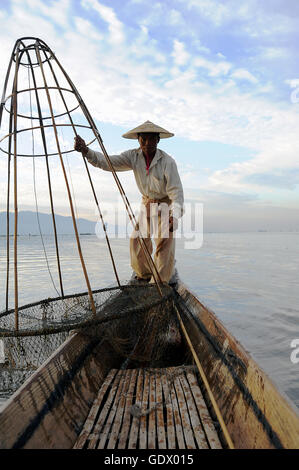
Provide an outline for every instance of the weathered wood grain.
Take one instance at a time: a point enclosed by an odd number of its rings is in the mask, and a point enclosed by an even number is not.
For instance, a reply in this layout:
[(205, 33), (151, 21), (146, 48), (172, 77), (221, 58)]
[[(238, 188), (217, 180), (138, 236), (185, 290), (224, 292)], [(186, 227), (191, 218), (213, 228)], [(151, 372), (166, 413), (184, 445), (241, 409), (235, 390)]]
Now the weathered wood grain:
[(165, 429), (166, 424), (164, 421), (164, 416), (163, 409), (165, 405), (163, 398), (161, 378), (161, 370), (156, 370), (156, 398), (157, 402), (156, 409), (157, 431), (157, 441), (159, 449), (166, 449), (167, 447)]
[[(137, 445), (139, 430), (140, 422), (140, 418), (135, 416), (133, 416), (132, 422), (130, 430), (129, 440), (128, 447), (130, 449), (135, 449)], [(143, 387), (144, 379), (144, 373), (143, 369), (139, 369), (138, 374), (136, 389), (136, 396), (135, 403), (141, 410), (142, 406)]]
[(129, 434), (132, 418), (131, 411), (131, 407), (133, 402), (134, 394), (137, 378), (138, 370), (134, 369), (131, 374), (131, 378), (127, 395), (126, 396), (124, 411), (123, 422), (122, 427), (120, 431), (118, 446), (119, 449), (123, 449), (127, 448), (127, 443), (129, 439)]
[(94, 402), (92, 406), (86, 421), (80, 435), (73, 448), (78, 449), (83, 448), (87, 442), (92, 431), (95, 423), (98, 412), (103, 400), (105, 394), (112, 381), (114, 378), (117, 371), (116, 369), (112, 369), (108, 374), (104, 381)]
[(116, 415), (114, 419), (113, 425), (111, 430), (110, 437), (108, 442), (107, 449), (111, 449), (116, 448), (117, 441), (119, 437), (119, 433), (122, 425), (126, 396), (130, 382), (131, 376), (131, 369), (127, 370), (123, 379), (124, 380), (124, 384), (121, 392), (121, 396), (119, 401)]
[[(140, 418), (139, 439), (139, 448), (142, 449), (147, 449), (148, 433), (147, 426), (148, 420), (148, 416), (147, 414), (143, 414)], [(142, 399), (142, 407), (141, 411), (146, 413), (148, 407), (149, 399), (149, 387), (150, 375), (145, 369), (144, 374), (144, 385)]]
[(89, 412), (90, 408), (107, 373), (119, 360), (107, 344), (89, 334), (77, 333), (66, 340), (55, 352), (12, 396), (0, 412), (0, 449), (18, 448), (41, 449), (71, 449), (76, 441)]
[[(193, 420), (193, 427), (195, 435), (198, 440), (199, 448), (205, 448), (218, 449), (222, 448), (218, 435), (213, 422), (207, 408), (207, 406), (203, 399), (203, 397), (196, 378), (193, 372), (186, 372), (187, 380), (185, 376), (181, 376), (180, 379), (185, 392), (188, 405), (190, 411), (190, 415)], [(195, 417), (199, 417), (199, 421), (198, 423)], [(190, 387), (187, 387), (189, 383)]]
[(161, 371), (161, 380), (163, 395), (163, 400), (165, 404), (166, 410), (166, 423), (165, 423), (167, 442), (167, 449), (175, 449), (176, 447), (175, 429), (174, 422), (174, 418), (172, 405), (171, 401), (170, 386), (168, 382), (167, 377), (165, 370)]

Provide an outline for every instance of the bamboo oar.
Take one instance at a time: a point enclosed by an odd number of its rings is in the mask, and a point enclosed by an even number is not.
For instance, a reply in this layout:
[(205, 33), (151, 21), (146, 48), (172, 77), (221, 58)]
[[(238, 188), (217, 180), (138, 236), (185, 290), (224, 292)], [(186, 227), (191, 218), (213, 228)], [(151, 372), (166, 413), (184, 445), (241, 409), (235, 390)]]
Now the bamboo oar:
[(198, 369), (205, 386), (211, 402), (217, 417), (225, 438), (228, 445), (229, 449), (234, 449), (234, 445), (231, 439), (226, 426), (216, 401), (214, 397), (203, 369), (197, 355), (183, 322), (179, 313), (178, 309), (175, 304), (174, 304), (178, 319), (181, 327), (190, 349)]

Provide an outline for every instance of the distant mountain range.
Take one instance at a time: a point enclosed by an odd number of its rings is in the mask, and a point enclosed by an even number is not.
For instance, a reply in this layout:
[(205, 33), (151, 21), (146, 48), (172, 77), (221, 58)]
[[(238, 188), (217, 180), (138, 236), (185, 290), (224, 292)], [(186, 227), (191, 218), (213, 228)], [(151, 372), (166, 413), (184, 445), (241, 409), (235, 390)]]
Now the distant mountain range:
[[(18, 214), (18, 235), (37, 235), (40, 233), (36, 213), (31, 211), (20, 211)], [(67, 234), (74, 234), (73, 222), (71, 217), (68, 217), (59, 215), (55, 215), (56, 226), (58, 234), (66, 235)], [(53, 229), (52, 214), (39, 213), (39, 219), (42, 235), (53, 235)], [(95, 234), (95, 229), (96, 223), (82, 218), (76, 220), (79, 233), (84, 234)], [(6, 235), (6, 212), (0, 212), (0, 235)], [(14, 213), (10, 213), (9, 216), (10, 234), (14, 234)]]

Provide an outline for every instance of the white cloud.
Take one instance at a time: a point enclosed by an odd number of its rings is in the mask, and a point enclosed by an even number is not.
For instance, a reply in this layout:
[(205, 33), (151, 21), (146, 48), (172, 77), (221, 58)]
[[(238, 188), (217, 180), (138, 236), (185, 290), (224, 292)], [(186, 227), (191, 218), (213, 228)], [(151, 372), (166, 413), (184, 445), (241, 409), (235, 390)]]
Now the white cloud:
[(151, 38), (149, 34), (148, 27), (144, 25), (140, 25), (140, 30), (136, 32), (134, 36), (134, 41), (130, 45), (128, 52), (131, 57), (135, 57), (135, 59), (143, 59), (147, 60), (149, 59), (154, 62), (158, 62), (162, 63), (166, 61), (165, 57), (158, 49), (156, 40)]
[(282, 47), (262, 46), (259, 48), (260, 58), (268, 60), (273, 60), (282, 59), (287, 57), (291, 54), (288, 48), (284, 47)]
[[(68, 24), (69, 20), (68, 21), (69, 16), (68, 16), (70, 4), (70, 0), (58, 0), (51, 2), (51, 6), (48, 6), (44, 1), (40, 0), (26, 0), (22, 3), (28, 4), (29, 8), (50, 19), (55, 23), (65, 28)], [(17, 0), (12, 0), (17, 5), (21, 3)]]
[(82, 0), (82, 6), (86, 8), (91, 8), (95, 10), (101, 17), (104, 21), (108, 23), (108, 26), (110, 34), (110, 38), (111, 42), (115, 44), (119, 44), (123, 42), (125, 38), (123, 30), (123, 25), (118, 19), (113, 9), (102, 4), (96, 0)]
[(285, 80), (285, 83), (289, 85), (291, 88), (295, 88), (299, 86), (299, 79), (297, 78), (295, 79), (289, 79)]
[(215, 76), (228, 74), (228, 73), (232, 66), (228, 61), (212, 61), (207, 59), (199, 56), (195, 58), (193, 62), (194, 66), (204, 68), (208, 70), (209, 71), (209, 75), (213, 77)]
[(221, 2), (213, 0), (202, 0), (199, 2), (196, 0), (184, 0), (184, 4), (190, 9), (194, 8), (199, 11), (201, 15), (209, 20), (217, 26), (223, 23), (227, 19), (231, 17), (231, 12), (229, 7), (227, 4), (225, 5)]
[(179, 25), (184, 24), (184, 21), (182, 15), (179, 11), (175, 9), (171, 9), (169, 13), (169, 15), (168, 20), (171, 25)]
[(87, 37), (94, 40), (99, 41), (99, 40), (103, 39), (103, 35), (98, 32), (91, 23), (91, 22), (80, 17), (75, 17), (74, 20), (75, 26), (78, 32)]
[[(206, 53), (211, 53), (211, 50), (207, 47), (202, 44), (201, 40), (200, 40), (197, 38), (192, 40), (192, 44), (196, 49), (198, 51)], [(223, 55), (222, 58), (225, 58)]]
[(275, 189), (284, 188), (290, 191), (295, 189), (299, 184), (299, 165), (297, 156), (299, 151), (299, 145), (294, 137), (290, 142), (282, 135), (278, 134), (272, 137), (272, 145), (264, 143), (256, 156), (248, 161), (240, 163), (240, 162), (231, 164), (228, 168), (214, 172), (209, 178), (208, 188), (221, 188), (222, 191), (228, 191), (238, 193), (245, 190), (257, 193), (262, 190), (270, 193)]
[(173, 43), (173, 51), (171, 55), (175, 58), (174, 59), (175, 64), (179, 65), (185, 65), (189, 59), (190, 55), (186, 50), (185, 47), (184, 43), (180, 42), (179, 40), (175, 39)]
[(238, 0), (227, 0), (224, 2), (221, 0), (180, 0), (183, 5), (188, 9), (197, 14), (200, 20), (207, 20), (210, 24), (216, 28), (229, 26), (235, 31), (246, 33), (246, 35), (252, 38), (268, 38), (274, 35), (278, 35), (287, 34), (291, 32), (295, 33), (297, 30), (297, 15), (293, 13), (296, 9), (296, 5), (288, 6), (284, 0), (277, 0), (274, 4), (269, 2), (261, 2), (257, 0), (251, 0), (245, 3)]
[(232, 78), (243, 80), (246, 80), (253, 83), (258, 83), (258, 79), (247, 70), (245, 69), (235, 69), (231, 75)]

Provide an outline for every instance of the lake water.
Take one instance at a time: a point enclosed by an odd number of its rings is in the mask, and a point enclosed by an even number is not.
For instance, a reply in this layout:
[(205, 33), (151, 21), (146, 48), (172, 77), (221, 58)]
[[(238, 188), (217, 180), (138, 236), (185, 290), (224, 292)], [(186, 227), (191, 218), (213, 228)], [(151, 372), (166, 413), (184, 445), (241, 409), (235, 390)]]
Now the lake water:
[[(261, 232), (257, 233), (205, 233), (202, 246), (197, 249), (186, 249), (184, 240), (177, 240), (176, 258), (178, 271), (181, 278), (205, 305), (209, 307), (277, 385), (295, 404), (299, 407), (299, 363), (291, 362), (291, 341), (299, 338), (299, 296), (298, 281), (299, 233), (280, 233)], [(40, 237), (19, 236), (18, 241), (19, 305), (58, 295), (50, 278)], [(114, 283), (115, 279), (105, 240), (90, 235), (81, 237), (82, 248), (92, 288), (97, 289)], [(72, 236), (60, 236), (59, 241), (62, 272), (65, 294), (86, 291), (86, 285), (77, 253), (76, 243)], [(111, 244), (119, 276), (123, 280), (128, 279), (131, 273), (129, 258), (129, 241), (125, 239), (112, 239)], [(5, 238), (0, 238), (0, 311), (4, 309), (5, 299), (6, 257)], [(49, 266), (57, 290), (59, 290), (54, 244), (51, 236), (45, 236), (44, 240)]]

